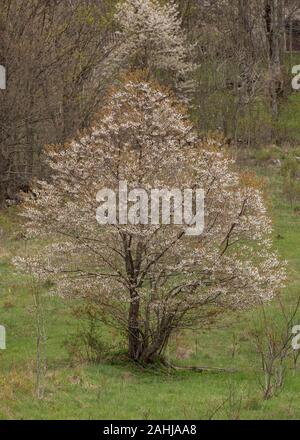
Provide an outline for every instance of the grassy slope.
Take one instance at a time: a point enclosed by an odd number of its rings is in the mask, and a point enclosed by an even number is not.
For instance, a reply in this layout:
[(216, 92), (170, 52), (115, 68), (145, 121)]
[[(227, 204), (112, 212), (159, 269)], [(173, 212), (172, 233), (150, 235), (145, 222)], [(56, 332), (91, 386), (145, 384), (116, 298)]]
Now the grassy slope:
[[(167, 418), (206, 419), (216, 412), (215, 418), (300, 418), (300, 372), (295, 375), (290, 371), (283, 392), (277, 397), (267, 402), (262, 401), (258, 380), (258, 359), (254, 348), (248, 338), (247, 333), (252, 321), (257, 319), (257, 311), (231, 317), (219, 322), (213, 330), (200, 331), (187, 335), (180, 335), (174, 340), (168, 354), (184, 364), (197, 364), (213, 366), (234, 366), (240, 371), (232, 374), (182, 372), (178, 373), (151, 371), (143, 372), (127, 364), (71, 365), (63, 344), (67, 335), (75, 331), (77, 324), (70, 312), (70, 305), (59, 299), (50, 297), (44, 293), (43, 299), (46, 312), (47, 350), (48, 370), (45, 383), (46, 390), (44, 399), (40, 401), (34, 397), (35, 341), (35, 328), (33, 300), (30, 285), (30, 279), (17, 273), (10, 263), (11, 256), (25, 251), (25, 243), (16, 236), (15, 214), (13, 210), (0, 215), (0, 227), (2, 234), (0, 241), (0, 324), (5, 325), (8, 333), (7, 350), (0, 352), (0, 418), (34, 419), (61, 418), (82, 418), (86, 419), (109, 418)], [(278, 188), (278, 179), (271, 176), (270, 187), (273, 192), (273, 209), (275, 225), (275, 237), (279, 234), (284, 238), (276, 241), (282, 256), (289, 260), (290, 280), (289, 286), (285, 291), (285, 301), (289, 302), (299, 294), (300, 276), (300, 220), (282, 200)], [(237, 341), (237, 353), (232, 357), (233, 340)], [(270, 304), (269, 309), (276, 320), (276, 312)]]
[[(176, 337), (167, 354), (178, 362), (189, 365), (234, 366), (240, 371), (234, 374), (198, 373), (178, 373), (151, 371), (143, 372), (127, 364), (71, 365), (63, 343), (68, 335), (76, 331), (77, 323), (70, 313), (70, 305), (57, 298), (51, 298), (43, 291), (47, 339), (47, 360), (48, 368), (45, 384), (45, 398), (41, 401), (36, 400), (34, 391), (36, 347), (35, 334), (34, 305), (29, 278), (18, 274), (10, 263), (11, 257), (25, 252), (25, 243), (17, 237), (18, 226), (15, 222), (15, 210), (11, 210), (0, 215), (0, 323), (7, 328), (7, 351), (0, 351), (0, 418), (34, 419), (65, 418), (128, 418), (187, 418), (205, 419), (209, 417), (222, 418), (300, 418), (300, 373), (289, 373), (283, 392), (277, 397), (267, 402), (262, 401), (259, 383), (259, 360), (247, 334), (249, 329), (258, 318), (257, 311), (230, 317), (220, 322), (211, 330), (204, 330)], [(274, 236), (282, 257), (289, 260), (290, 283), (284, 293), (285, 303), (293, 302), (299, 294), (300, 282), (300, 218), (282, 200), (278, 178), (271, 175), (270, 181), (275, 229)], [(300, 107), (298, 93), (290, 96), (283, 109), (279, 125), (298, 139)], [(293, 64), (299, 64), (299, 59), (290, 58), (287, 62), (289, 72)], [(277, 312), (275, 306), (269, 305), (269, 313), (277, 320)], [(103, 328), (103, 333), (114, 342), (116, 337)], [(234, 343), (237, 353), (232, 357)], [(279, 233), (284, 239), (276, 239)], [(30, 250), (34, 249), (34, 244), (30, 244)]]

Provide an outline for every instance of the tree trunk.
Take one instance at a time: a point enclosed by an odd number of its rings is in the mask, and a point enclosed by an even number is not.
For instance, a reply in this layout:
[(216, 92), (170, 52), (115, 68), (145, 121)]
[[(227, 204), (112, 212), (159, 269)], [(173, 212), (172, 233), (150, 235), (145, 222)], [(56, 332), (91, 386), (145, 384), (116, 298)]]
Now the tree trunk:
[(171, 332), (170, 328), (161, 323), (160, 324), (160, 329), (149, 338), (148, 332), (141, 331), (139, 319), (139, 314), (140, 302), (138, 297), (132, 295), (132, 301), (129, 309), (128, 332), (128, 346), (129, 356), (132, 360), (140, 362), (145, 364), (153, 362), (153, 360), (159, 356), (166, 344), (169, 338)]
[(162, 351), (166, 344), (168, 340), (168, 336), (164, 334), (162, 334), (158, 336), (156, 340), (154, 340), (152, 344), (144, 348), (144, 349), (141, 354), (140, 359), (143, 363), (148, 363), (153, 361)]
[(142, 342), (140, 338), (139, 317), (139, 305), (140, 307), (139, 298), (135, 294), (131, 294), (131, 302), (129, 310), (128, 329), (128, 341), (129, 357), (134, 360), (138, 360), (141, 354), (142, 350)]
[(279, 97), (282, 93), (283, 85), (281, 59), (282, 35), (283, 25), (283, 9), (282, 0), (265, 0), (265, 18), (268, 47), (269, 65), (270, 87), (270, 95), (271, 107), (273, 119), (277, 119), (279, 110), (278, 105)]

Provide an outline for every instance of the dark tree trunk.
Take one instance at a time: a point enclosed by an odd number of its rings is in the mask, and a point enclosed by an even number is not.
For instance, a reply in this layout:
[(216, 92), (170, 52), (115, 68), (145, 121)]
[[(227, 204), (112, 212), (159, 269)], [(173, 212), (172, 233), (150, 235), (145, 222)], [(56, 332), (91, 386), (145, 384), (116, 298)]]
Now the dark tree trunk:
[(139, 298), (133, 293), (131, 296), (131, 302), (129, 310), (128, 329), (128, 341), (129, 357), (134, 360), (138, 360), (141, 354), (142, 350), (142, 343), (140, 335), (139, 320)]
[(279, 112), (278, 104), (279, 98), (283, 90), (282, 68), (281, 61), (282, 44), (283, 20), (283, 8), (281, 0), (265, 0), (265, 13), (264, 17), (265, 19), (268, 47), (269, 64), (270, 86), (270, 95), (272, 114), (275, 120), (278, 116), (278, 110)]

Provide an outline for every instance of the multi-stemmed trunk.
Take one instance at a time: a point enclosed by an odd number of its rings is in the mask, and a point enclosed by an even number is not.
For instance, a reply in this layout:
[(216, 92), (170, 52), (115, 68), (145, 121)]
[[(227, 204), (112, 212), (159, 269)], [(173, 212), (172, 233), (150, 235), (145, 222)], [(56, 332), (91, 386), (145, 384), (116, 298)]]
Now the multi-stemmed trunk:
[[(128, 324), (128, 353), (131, 360), (143, 363), (149, 363), (154, 361), (159, 356), (166, 344), (170, 335), (170, 330), (162, 325), (159, 331), (155, 332), (151, 339), (141, 330), (140, 325), (141, 325), (139, 317), (140, 305), (140, 301), (138, 297), (135, 297), (130, 304)], [(149, 323), (145, 324), (149, 326)]]
[(125, 266), (128, 279), (130, 303), (128, 314), (128, 354), (131, 360), (143, 363), (148, 363), (153, 361), (162, 351), (170, 335), (170, 321), (165, 319), (163, 322), (159, 322), (156, 329), (152, 329), (151, 337), (149, 331), (151, 323), (150, 310), (148, 306), (148, 311), (141, 322), (141, 300), (139, 292), (139, 287), (141, 287), (141, 267), (143, 251), (143, 244), (140, 240), (136, 245), (136, 253), (134, 258), (132, 252), (132, 236), (123, 235), (123, 240), (125, 256)]

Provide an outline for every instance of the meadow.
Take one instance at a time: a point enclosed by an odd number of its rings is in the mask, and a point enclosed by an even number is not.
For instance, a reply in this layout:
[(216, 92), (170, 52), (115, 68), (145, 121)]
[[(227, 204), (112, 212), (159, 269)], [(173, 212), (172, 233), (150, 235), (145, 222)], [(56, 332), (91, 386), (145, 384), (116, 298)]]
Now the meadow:
[[(70, 355), (70, 340), (72, 349), (76, 353), (76, 335), (82, 324), (73, 314), (74, 303), (49, 295), (46, 285), (39, 287), (38, 297), (41, 304), (46, 339), (41, 344), (41, 354), (45, 356), (46, 370), (41, 373), (40, 384), (42, 395), (39, 399), (36, 394), (37, 348), (37, 322), (36, 289), (30, 276), (21, 275), (12, 264), (12, 258), (16, 255), (33, 252), (40, 243), (32, 241), (25, 241), (21, 232), (18, 208), (12, 207), (0, 213), (0, 323), (7, 329), (7, 349), (0, 351), (0, 419), (296, 419), (300, 418), (300, 371), (289, 365), (286, 375), (283, 388), (270, 400), (263, 400), (260, 383), (263, 378), (260, 360), (250, 331), (260, 325), (261, 313), (259, 309), (248, 312), (232, 313), (220, 319), (209, 328), (201, 328), (175, 334), (165, 355), (171, 363), (178, 366), (207, 366), (207, 371), (179, 370), (154, 366), (145, 369), (129, 362), (122, 353), (125, 349), (125, 343), (117, 332), (100, 323), (97, 333), (104, 347), (111, 346), (110, 355), (95, 363)], [(293, 306), (299, 297), (300, 277), (300, 215), (283, 199), (279, 169), (273, 168), (256, 171), (264, 175), (271, 213), (274, 223), (274, 241), (282, 258), (288, 261), (288, 284), (282, 293), (282, 301), (286, 307)], [(278, 307), (274, 302), (266, 306), (268, 317), (275, 322), (280, 319)], [(215, 371), (208, 368), (223, 368), (227, 371)]]

